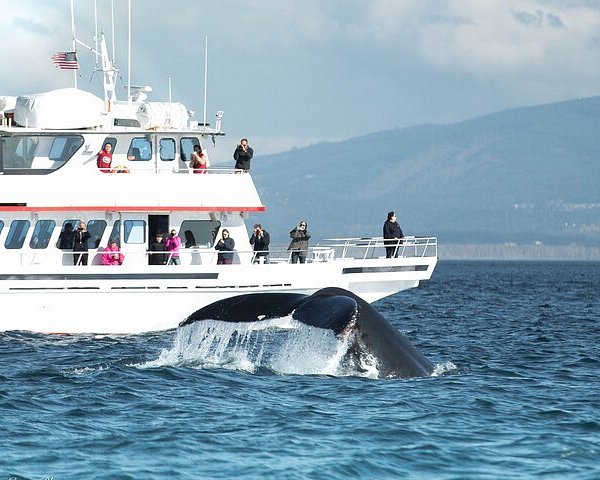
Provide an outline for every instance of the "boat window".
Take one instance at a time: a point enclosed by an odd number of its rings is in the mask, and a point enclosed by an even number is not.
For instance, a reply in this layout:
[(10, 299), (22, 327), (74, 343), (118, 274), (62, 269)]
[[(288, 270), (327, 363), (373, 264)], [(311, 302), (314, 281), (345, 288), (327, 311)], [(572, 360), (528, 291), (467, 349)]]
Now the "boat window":
[(4, 225), (4, 223), (1, 219), (0, 221), (0, 233), (2, 232)]
[(18, 249), (22, 248), (26, 236), (29, 228), (30, 224), (29, 220), (13, 220), (11, 224), (5, 243), (5, 248), (10, 249)]
[(160, 157), (162, 161), (173, 161), (175, 158), (175, 140), (171, 138), (164, 138), (160, 140)]
[(194, 137), (183, 137), (180, 141), (180, 152), (181, 152), (180, 156), (182, 161), (187, 161), (191, 158), (191, 154), (193, 151), (195, 145), (200, 145), (198, 138)]
[(129, 127), (140, 127), (140, 123), (138, 120), (134, 119), (129, 119), (115, 118), (114, 121), (114, 126)]
[[(103, 235), (106, 228), (106, 221), (102, 220), (91, 220), (87, 222), (88, 231), (90, 234), (90, 238), (87, 243), (94, 248), (98, 248), (100, 244)], [(76, 220), (76, 224), (80, 223)]]
[(149, 161), (152, 157), (152, 149), (150, 141), (145, 137), (138, 137), (132, 139), (127, 155), (129, 160), (138, 161)]
[[(67, 220), (63, 222), (61, 230), (61, 233), (65, 231), (67, 225), (71, 225), (71, 231), (74, 232), (79, 223), (79, 220), (75, 219), (71, 219), (73, 220)], [(70, 243), (69, 242), (65, 242), (62, 247), (63, 248), (67, 249), (68, 248), (72, 248), (72, 241), (70, 246), (66, 246)], [(61, 241), (60, 236), (56, 243), (56, 248), (61, 248)]]
[(83, 144), (83, 137), (79, 135), (63, 135), (38, 134), (30, 136), (20, 135), (2, 138), (0, 156), (2, 163), (1, 169), (4, 174), (14, 175), (25, 174), (47, 174), (61, 167), (78, 151)]
[(125, 220), (124, 223), (124, 231), (125, 243), (134, 244), (141, 244), (146, 243), (145, 233), (146, 229), (146, 222), (142, 220)]
[(31, 249), (44, 249), (48, 247), (49, 241), (56, 224), (55, 220), (37, 220), (29, 245)]
[(117, 143), (117, 139), (114, 137), (106, 137), (102, 143), (102, 148), (104, 148), (104, 147), (107, 143), (111, 145), (113, 154), (115, 152), (115, 148)]
[(180, 236), (185, 247), (186, 248), (212, 248), (214, 244), (216, 236), (220, 228), (221, 224), (219, 221), (207, 220), (185, 220), (180, 227)]

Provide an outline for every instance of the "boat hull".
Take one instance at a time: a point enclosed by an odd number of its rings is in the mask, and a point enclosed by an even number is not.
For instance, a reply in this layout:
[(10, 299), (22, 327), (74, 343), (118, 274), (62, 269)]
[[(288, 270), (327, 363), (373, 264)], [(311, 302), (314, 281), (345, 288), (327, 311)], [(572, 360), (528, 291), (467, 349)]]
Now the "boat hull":
[(216, 301), (240, 294), (275, 292), (292, 292), (310, 295), (320, 289), (333, 286), (350, 290), (370, 303), (391, 294), (418, 286), (419, 282), (430, 278), (437, 261), (435, 257), (416, 258), (349, 260), (301, 264), (262, 264), (189, 267), (181, 266), (161, 266), (139, 270), (120, 267), (96, 266), (64, 268), (60, 273), (34, 268), (3, 275), (0, 284), (0, 296), (5, 312), (13, 312), (0, 320), (0, 331), (23, 330), (44, 333), (136, 334), (174, 328), (196, 310)]

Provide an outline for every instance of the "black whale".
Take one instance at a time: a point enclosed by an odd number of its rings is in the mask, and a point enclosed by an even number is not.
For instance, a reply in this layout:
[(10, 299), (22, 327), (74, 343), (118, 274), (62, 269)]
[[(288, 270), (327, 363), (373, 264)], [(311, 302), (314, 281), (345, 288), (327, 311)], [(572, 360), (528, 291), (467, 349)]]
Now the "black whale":
[(400, 377), (404, 378), (427, 376), (432, 373), (434, 365), (428, 360), (380, 314), (367, 302), (350, 292), (340, 288), (324, 288), (310, 296), (294, 293), (262, 293), (241, 295), (218, 301), (199, 310), (180, 323), (180, 327), (199, 321), (211, 319), (229, 322), (249, 322), (282, 317), (293, 313), (294, 319), (308, 325), (332, 330), (338, 335), (343, 335), (350, 329), (355, 330), (354, 343), (349, 349), (349, 356), (370, 353), (377, 361), (377, 367), (380, 377)]

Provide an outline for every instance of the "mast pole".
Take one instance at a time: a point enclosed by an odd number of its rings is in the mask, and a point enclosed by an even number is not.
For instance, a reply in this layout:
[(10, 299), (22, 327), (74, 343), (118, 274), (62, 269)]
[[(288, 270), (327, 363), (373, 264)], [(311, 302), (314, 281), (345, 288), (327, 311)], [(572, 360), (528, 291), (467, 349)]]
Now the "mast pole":
[(128, 88), (127, 93), (128, 99), (128, 103), (131, 103), (132, 98), (131, 97), (131, 0), (128, 0)]
[[(97, 4), (97, 0), (94, 0), (94, 21), (95, 25), (94, 44), (94, 49), (99, 52), (98, 30), (98, 21)], [(98, 56), (96, 53), (95, 58), (95, 64), (97, 70), (98, 68)]]
[(206, 128), (207, 102), (207, 69), (208, 57), (207, 59), (208, 53), (208, 36), (206, 36), (205, 39), (205, 54), (204, 77), (204, 111), (203, 120), (204, 128)]
[[(72, 37), (72, 48), (75, 53), (76, 51), (76, 47), (75, 28), (74, 7), (74, 5), (73, 0), (71, 0), (70, 4), (71, 14)], [(73, 69), (73, 78), (74, 88), (77, 88), (77, 69)]]
[(114, 0), (111, 0), (111, 26), (112, 32), (111, 30), (112, 50), (112, 60), (113, 64), (116, 64), (115, 51), (115, 37), (114, 16)]

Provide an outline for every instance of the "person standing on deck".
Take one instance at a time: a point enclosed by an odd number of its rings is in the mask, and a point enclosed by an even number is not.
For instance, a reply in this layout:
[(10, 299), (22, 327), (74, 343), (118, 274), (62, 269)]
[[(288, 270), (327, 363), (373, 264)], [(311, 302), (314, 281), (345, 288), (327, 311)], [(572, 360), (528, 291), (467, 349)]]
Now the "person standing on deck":
[(255, 254), (253, 261), (253, 263), (268, 263), (269, 253), (270, 236), (268, 232), (262, 228), (261, 224), (255, 224), (253, 234), (250, 239), (250, 243), (253, 247)]
[(236, 148), (232, 157), (236, 160), (235, 168), (236, 170), (249, 171), (250, 169), (250, 161), (253, 156), (253, 150), (248, 144), (248, 140), (244, 138), (240, 140), (240, 144)]
[(103, 150), (100, 151), (97, 155), (97, 166), (101, 172), (106, 173), (112, 173), (111, 167), (112, 161), (112, 146), (110, 143), (106, 143)]
[(307, 229), (307, 221), (301, 220), (296, 228), (290, 231), (290, 236), (292, 239), (287, 249), (292, 251), (291, 256), (291, 262), (294, 264), (298, 262), (304, 264), (306, 261), (309, 240), (311, 236)]
[(217, 259), (217, 264), (219, 265), (224, 264), (228, 265), (233, 263), (234, 251), (235, 246), (235, 242), (229, 235), (229, 231), (226, 229), (222, 229), (222, 239), (219, 240), (215, 246), (215, 249), (219, 251)]
[(168, 264), (171, 265), (180, 265), (180, 258), (179, 250), (182, 242), (179, 236), (177, 236), (177, 231), (173, 229), (170, 234), (170, 235), (167, 239), (166, 244), (166, 248), (169, 253), (170, 251), (170, 258)]
[(398, 248), (401, 243), (401, 240), (404, 236), (399, 224), (397, 222), (395, 212), (392, 211), (388, 213), (387, 219), (383, 226), (383, 235), (386, 252), (386, 258), (398, 257)]
[(86, 252), (84, 253), (74, 253), (73, 257), (74, 265), (88, 265), (88, 240), (92, 237), (87, 229), (87, 225), (82, 221), (80, 221), (78, 227), (73, 236), (73, 252)]

